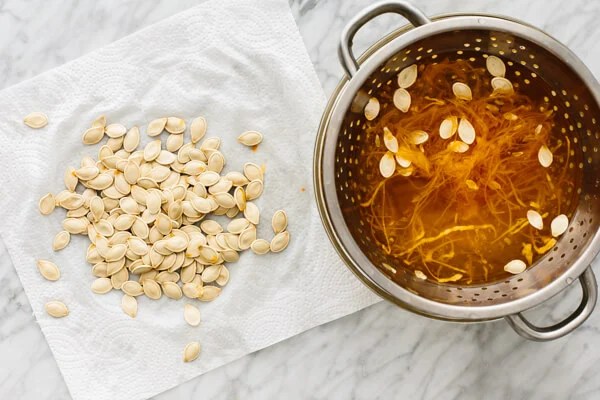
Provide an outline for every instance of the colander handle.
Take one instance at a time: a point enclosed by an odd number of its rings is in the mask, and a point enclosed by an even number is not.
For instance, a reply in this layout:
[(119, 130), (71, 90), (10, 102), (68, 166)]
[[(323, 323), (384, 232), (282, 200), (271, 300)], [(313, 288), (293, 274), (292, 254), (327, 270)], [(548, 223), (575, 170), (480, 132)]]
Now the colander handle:
[(364, 9), (353, 18), (345, 27), (342, 32), (339, 50), (339, 56), (341, 64), (350, 79), (358, 70), (359, 66), (353, 53), (352, 48), (354, 36), (361, 27), (374, 18), (385, 13), (396, 13), (401, 15), (407, 19), (413, 26), (417, 27), (431, 22), (429, 18), (419, 9), (412, 4), (408, 2), (400, 0), (387, 0), (372, 5)]
[(530, 322), (520, 313), (504, 317), (510, 325), (518, 334), (527, 339), (537, 341), (547, 341), (556, 339), (566, 335), (581, 325), (590, 315), (595, 307), (598, 291), (596, 279), (590, 265), (579, 278), (582, 289), (582, 299), (578, 308), (566, 319), (554, 325), (547, 327), (539, 327), (534, 325)]

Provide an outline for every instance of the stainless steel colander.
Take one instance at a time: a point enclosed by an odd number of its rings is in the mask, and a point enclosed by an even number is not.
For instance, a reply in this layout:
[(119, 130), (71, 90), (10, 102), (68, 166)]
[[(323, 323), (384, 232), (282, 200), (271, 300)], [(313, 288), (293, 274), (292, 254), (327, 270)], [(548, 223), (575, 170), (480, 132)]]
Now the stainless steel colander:
[[(504, 17), (485, 15), (445, 15), (430, 19), (409, 3), (402, 1), (384, 1), (365, 9), (349, 23), (343, 33), (339, 50), (340, 60), (347, 76), (343, 78), (332, 96), (324, 113), (316, 142), (314, 169), (317, 200), (324, 225), (335, 248), (348, 266), (362, 282), (382, 297), (406, 309), (429, 317), (451, 321), (472, 322), (505, 318), (520, 335), (533, 340), (551, 340), (565, 335), (584, 322), (594, 309), (597, 296), (597, 285), (590, 264), (600, 249), (600, 151), (600, 111), (600, 86), (589, 71), (569, 49), (545, 33), (527, 24)], [(556, 128), (571, 138), (574, 160), (569, 167), (579, 169), (581, 186), (575, 189), (578, 202), (577, 209), (569, 216), (570, 226), (553, 249), (526, 271), (509, 279), (482, 286), (463, 286), (418, 280), (407, 270), (397, 283), (392, 281), (380, 267), (383, 263), (395, 263), (373, 243), (364, 222), (359, 217), (356, 205), (366, 194), (357, 182), (365, 172), (358, 163), (358, 156), (366, 139), (362, 109), (365, 99), (385, 85), (395, 84), (397, 72), (410, 64), (431, 60), (441, 56), (466, 57), (478, 53), (502, 56), (509, 65), (509, 78), (517, 89), (533, 90), (544, 81), (554, 89), (545, 100), (549, 107), (566, 111), (556, 116)], [(579, 278), (582, 289), (582, 301), (578, 308), (565, 320), (553, 326), (536, 327), (522, 316), (521, 312), (540, 304), (564, 289)], [(387, 12), (401, 14), (411, 23), (380, 40), (369, 49), (357, 61), (352, 52), (352, 38), (360, 27), (376, 16)]]

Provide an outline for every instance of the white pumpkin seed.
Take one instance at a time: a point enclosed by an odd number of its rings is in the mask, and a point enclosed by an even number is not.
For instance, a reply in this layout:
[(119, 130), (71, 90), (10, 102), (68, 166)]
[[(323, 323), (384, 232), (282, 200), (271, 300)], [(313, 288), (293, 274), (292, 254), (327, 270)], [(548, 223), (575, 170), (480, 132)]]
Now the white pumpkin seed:
[(160, 118), (154, 120), (150, 122), (147, 128), (147, 134), (148, 136), (153, 137), (157, 136), (161, 134), (165, 128), (167, 122), (167, 118)]
[(546, 145), (542, 145), (539, 150), (538, 153), (538, 159), (541, 165), (545, 168), (547, 168), (552, 164), (553, 160), (553, 155), (551, 151)]
[(251, 245), (250, 247), (253, 252), (260, 255), (268, 253), (270, 250), (270, 244), (271, 243), (266, 240), (262, 239), (256, 239)]
[(185, 131), (186, 125), (184, 120), (180, 118), (174, 117), (168, 117), (164, 129), (168, 132), (172, 134), (181, 134)]
[(221, 288), (219, 288), (215, 286), (206, 286), (202, 288), (202, 295), (198, 298), (201, 301), (211, 301), (215, 299), (219, 296), (221, 292)]
[(288, 224), (288, 220), (287, 215), (284, 210), (279, 210), (274, 213), (274, 214), (272, 218), (272, 227), (275, 234), (282, 232), (287, 228)]
[(504, 266), (504, 270), (512, 274), (517, 274), (521, 273), (526, 270), (526, 264), (524, 261), (516, 259), (509, 262)]
[(128, 152), (132, 152), (136, 150), (139, 145), (140, 141), (140, 132), (138, 126), (133, 126), (135, 127), (130, 128), (128, 132), (124, 135), (123, 146), (124, 150)]
[(91, 145), (99, 143), (103, 138), (104, 136), (104, 127), (99, 126), (97, 127), (92, 127), (85, 131), (82, 137), (82, 142), (87, 145)]
[(368, 102), (365, 106), (364, 111), (365, 118), (370, 121), (375, 119), (379, 114), (380, 110), (380, 104), (377, 98), (373, 97), (371, 97)]
[(48, 118), (44, 113), (38, 112), (33, 112), (29, 114), (24, 118), (24, 123), (28, 126), (34, 129), (38, 129), (42, 128), (48, 124)]
[(486, 67), (488, 71), (492, 76), (497, 77), (504, 77), (506, 72), (506, 67), (503, 61), (499, 58), (493, 55), (489, 55), (486, 60)]
[(69, 314), (69, 310), (65, 304), (59, 301), (51, 301), (45, 304), (45, 309), (47, 313), (51, 316), (55, 318), (61, 318), (65, 317)]
[(115, 123), (116, 124), (111, 124), (105, 127), (105, 132), (108, 137), (113, 138), (119, 138), (123, 136), (127, 133), (127, 131), (126, 127), (121, 124)]
[(255, 146), (261, 143), (263, 138), (262, 134), (260, 132), (254, 131), (248, 131), (243, 133), (238, 137), (238, 141), (242, 144), (250, 147)]
[(410, 133), (410, 138), (409, 138), (412, 144), (419, 145), (425, 143), (429, 138), (429, 136), (427, 132), (421, 130), (417, 130)]
[(194, 144), (198, 142), (205, 136), (207, 128), (207, 124), (206, 120), (202, 117), (196, 117), (192, 122), (190, 128), (191, 142)]
[(68, 167), (65, 172), (64, 179), (65, 186), (69, 191), (74, 192), (78, 183), (78, 179), (76, 175), (75, 174), (75, 169), (72, 167)]
[(284, 231), (277, 234), (275, 236), (272, 240), (270, 244), (270, 250), (275, 253), (283, 251), (288, 245), (290, 239), (290, 235), (288, 231)]
[(393, 97), (393, 102), (395, 107), (399, 110), (405, 113), (410, 109), (411, 101), (411, 97), (408, 91), (407, 92), (404, 88), (400, 88), (395, 91)]
[(258, 225), (260, 220), (260, 212), (258, 208), (255, 204), (251, 202), (247, 202), (245, 208), (243, 212), (244, 213), (244, 217), (251, 223), (255, 225)]
[(144, 292), (142, 287), (139, 282), (133, 281), (125, 281), (121, 287), (121, 290), (125, 293), (130, 296), (139, 296), (143, 294)]
[[(249, 181), (258, 180), (263, 180), (263, 172), (261, 168), (257, 165), (253, 163), (245, 163), (243, 169), (244, 174)], [(210, 165), (210, 158), (209, 160), (209, 167)], [(216, 171), (219, 172), (221, 171)]]
[[(162, 283), (161, 282), (161, 286), (164, 294), (169, 298), (177, 300), (182, 298), (183, 294), (181, 287), (176, 283), (171, 281), (167, 281)], [(177, 279), (179, 279), (179, 276), (177, 276)]]
[(543, 230), (543, 219), (542, 217), (537, 211), (533, 210), (528, 210), (526, 215), (530, 225), (539, 230)]
[(137, 316), (138, 306), (137, 300), (133, 297), (127, 294), (126, 294), (122, 296), (121, 307), (125, 314), (127, 314), (129, 317), (134, 318)]
[(455, 134), (458, 127), (457, 117), (448, 117), (444, 119), (440, 125), (440, 137), (443, 139), (449, 139), (453, 135)]
[(144, 294), (148, 297), (152, 299), (156, 300), (160, 298), (162, 294), (160, 285), (155, 281), (150, 279), (146, 279), (148, 280), (144, 280), (142, 285), (143, 287)]
[(396, 168), (396, 163), (395, 159), (394, 154), (389, 151), (387, 151), (382, 157), (379, 164), (379, 169), (381, 174), (384, 178), (388, 178), (392, 176)]
[(399, 148), (397, 139), (390, 130), (386, 127), (384, 127), (383, 130), (383, 138), (385, 146), (390, 152), (394, 153), (398, 152), (398, 148)]
[(470, 88), (467, 84), (461, 82), (457, 82), (452, 85), (452, 90), (457, 99), (464, 100), (472, 100), (472, 92)]
[(557, 237), (565, 233), (567, 229), (569, 224), (569, 220), (567, 216), (565, 214), (561, 214), (553, 219), (551, 223), (551, 233), (553, 237)]
[(50, 281), (57, 281), (60, 277), (60, 271), (57, 265), (51, 261), (45, 260), (37, 260), (37, 266), (40, 273), (44, 278)]
[(418, 69), (416, 64), (413, 64), (401, 70), (397, 77), (398, 87), (406, 89), (413, 85), (416, 81), (417, 77)]
[(513, 85), (512, 84), (508, 79), (501, 77), (494, 77), (491, 81), (491, 85), (494, 91), (494, 92), (502, 94), (510, 94), (514, 93)]
[(193, 361), (198, 358), (199, 355), (201, 350), (200, 344), (197, 342), (191, 342), (186, 345), (184, 349), (183, 357), (183, 361), (185, 362), (189, 362)]
[(91, 287), (92, 291), (97, 294), (105, 294), (109, 292), (113, 289), (110, 278), (98, 278), (92, 283)]
[(254, 180), (247, 184), (245, 191), (247, 200), (253, 200), (257, 198), (262, 194), (263, 190), (263, 182), (259, 180)]
[(70, 240), (70, 236), (69, 232), (65, 231), (60, 231), (60, 232), (56, 234), (53, 240), (52, 246), (54, 251), (58, 251), (63, 249), (69, 244)]
[(468, 145), (472, 144), (475, 140), (475, 130), (472, 124), (465, 118), (461, 118), (458, 127), (458, 134), (461, 140)]
[(148, 162), (151, 161), (155, 160), (159, 155), (161, 151), (161, 141), (159, 140), (155, 140), (149, 143), (148, 143), (144, 149), (144, 160)]
[(41, 214), (46, 215), (50, 214), (55, 209), (56, 201), (54, 195), (50, 193), (48, 193), (42, 197), (39, 202), (38, 206)]
[(182, 147), (184, 143), (184, 139), (183, 135), (169, 135), (166, 142), (166, 149), (171, 152), (173, 152), (177, 151)]

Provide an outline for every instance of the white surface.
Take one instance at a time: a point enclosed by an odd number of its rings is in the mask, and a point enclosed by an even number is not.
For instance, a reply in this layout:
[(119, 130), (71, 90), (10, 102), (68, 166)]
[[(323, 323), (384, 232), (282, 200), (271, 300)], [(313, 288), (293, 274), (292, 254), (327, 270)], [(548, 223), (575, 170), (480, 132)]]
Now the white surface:
[[(161, 400), (196, 398), (225, 399), (383, 399), (398, 398), (421, 399), (595, 399), (600, 397), (600, 354), (596, 349), (600, 342), (600, 312), (596, 311), (584, 326), (566, 338), (543, 344), (523, 341), (502, 321), (477, 325), (457, 325), (428, 320), (381, 303), (365, 310), (309, 331), (208, 373), (157, 397)], [(102, 2), (67, 0), (60, 3), (41, 1), (0, 0), (0, 87), (9, 86), (95, 49), (160, 19), (198, 3), (191, 0), (127, 1), (107, 0)], [(31, 399), (68, 399), (69, 395), (55, 362), (36, 322), (12, 264), (0, 247), (0, 398)], [(569, 46), (589, 67), (596, 76), (600, 76), (600, 30), (596, 24), (600, 15), (600, 2), (584, 0), (533, 0), (528, 2), (515, 0), (419, 0), (418, 4), (430, 15), (448, 12), (492, 12), (514, 16), (544, 29)], [(292, 0), (292, 10), (325, 92), (330, 93), (341, 75), (336, 52), (339, 34), (345, 22), (359, 10), (372, 2), (367, 0)], [(557, 320), (578, 302), (578, 289), (533, 313), (541, 321)], [(401, 23), (398, 17), (383, 16), (357, 34), (358, 49)], [(102, 22), (93, 24), (81, 22), (91, 19)]]
[[(329, 246), (313, 200), (311, 163), (313, 143), (312, 133), (316, 130), (325, 98), (285, 0), (266, 0), (257, 8), (253, 0), (211, 0), (56, 69), (0, 92), (0, 131), (4, 145), (0, 147), (0, 170), (5, 171), (0, 204), (1, 236), (16, 267), (35, 314), (74, 399), (143, 400), (212, 369), (319, 325), (369, 306), (379, 300), (353, 277)], [(158, 302), (140, 296), (138, 315), (133, 321), (120, 310), (121, 292), (113, 291), (100, 297), (89, 290), (94, 279), (85, 260), (88, 238), (75, 236), (66, 250), (52, 253), (51, 242), (66, 213), (59, 211), (47, 217), (40, 215), (36, 201), (47, 192), (64, 190), (63, 177), (67, 164), (77, 167), (82, 155), (96, 156), (99, 146), (83, 147), (80, 137), (98, 115), (104, 114), (110, 122), (142, 125), (166, 115), (194, 117), (202, 114), (208, 121), (207, 137), (221, 136), (221, 149), (227, 160), (224, 172), (241, 171), (245, 161), (266, 166), (264, 194), (254, 202), (263, 211), (258, 236), (272, 239), (271, 217), (278, 208), (286, 209), (292, 241), (284, 252), (259, 256), (247, 251), (238, 263), (226, 264), (231, 272), (230, 281), (218, 299), (207, 304), (185, 298), (177, 302), (164, 297)], [(36, 259), (50, 259), (61, 267), (61, 279), (54, 283), (44, 280), (35, 267)], [(43, 110), (49, 117), (49, 125), (40, 131), (25, 127), (21, 118), (32, 110)], [(256, 152), (238, 143), (236, 137), (246, 130), (259, 130), (265, 137)], [(183, 321), (183, 304), (194, 303), (200, 307), (203, 322), (199, 328), (190, 327)], [(63, 301), (71, 310), (67, 318), (55, 319), (45, 313), (44, 304), (51, 300)], [(203, 353), (197, 362), (182, 363), (182, 353), (186, 343), (200, 341)], [(144, 135), (142, 146), (152, 140)]]

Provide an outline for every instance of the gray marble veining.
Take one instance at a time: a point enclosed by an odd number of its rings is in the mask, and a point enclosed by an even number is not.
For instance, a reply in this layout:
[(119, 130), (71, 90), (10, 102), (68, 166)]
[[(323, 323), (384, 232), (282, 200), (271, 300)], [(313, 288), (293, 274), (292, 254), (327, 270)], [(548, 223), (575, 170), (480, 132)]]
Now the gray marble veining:
[[(289, 398), (306, 399), (594, 399), (600, 397), (600, 312), (596, 312), (582, 327), (568, 337), (549, 343), (533, 343), (522, 340), (502, 321), (476, 325), (451, 324), (429, 320), (381, 303), (355, 314), (319, 327), (206, 374), (156, 397), (161, 400), (184, 398), (249, 399)], [(60, 65), (157, 21), (197, 4), (190, 0), (127, 1), (107, 0), (101, 2), (66, 0), (59, 3), (39, 0), (0, 0), (0, 88), (6, 87)], [(30, 307), (4, 246), (0, 242), (0, 399), (69, 399), (69, 394), (47, 345), (31, 313)], [(474, 0), (422, 0), (415, 2), (429, 15), (453, 12), (484, 12), (510, 15), (542, 28), (566, 44), (600, 77), (600, 2), (583, 0), (563, 1), (556, 0), (506, 1)], [(348, 19), (371, 1), (363, 0), (291, 0), (290, 5), (325, 92), (330, 93), (341, 75), (337, 57), (337, 44), (340, 31)], [(547, 323), (558, 320), (575, 307), (579, 294), (576, 288), (529, 313), (534, 320)], [(404, 23), (400, 17), (387, 15), (376, 19), (357, 34), (356, 47), (359, 53), (378, 37)]]

